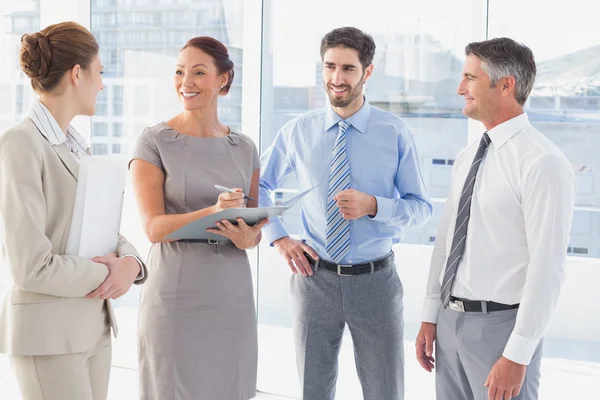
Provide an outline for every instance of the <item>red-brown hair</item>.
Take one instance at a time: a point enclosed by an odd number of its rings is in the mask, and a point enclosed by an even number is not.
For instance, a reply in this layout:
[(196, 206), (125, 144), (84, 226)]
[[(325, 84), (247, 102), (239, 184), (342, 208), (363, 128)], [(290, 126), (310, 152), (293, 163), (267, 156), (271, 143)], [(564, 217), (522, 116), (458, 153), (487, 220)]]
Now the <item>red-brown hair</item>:
[(228, 80), (219, 93), (226, 94), (229, 92), (234, 76), (234, 64), (229, 57), (228, 51), (225, 45), (224, 45), (219, 41), (211, 37), (205, 36), (191, 38), (181, 50), (182, 51), (189, 47), (193, 47), (211, 56), (218, 71), (221, 74), (228, 73)]
[(63, 22), (51, 25), (40, 31), (30, 34), (24, 34), (21, 39), (20, 58), (20, 66), (24, 73), (31, 78), (31, 84), (34, 90), (39, 93), (51, 91), (58, 86), (65, 72), (79, 64), (82, 69), (87, 69), (98, 53), (99, 47), (95, 38), (84, 26), (74, 22)]

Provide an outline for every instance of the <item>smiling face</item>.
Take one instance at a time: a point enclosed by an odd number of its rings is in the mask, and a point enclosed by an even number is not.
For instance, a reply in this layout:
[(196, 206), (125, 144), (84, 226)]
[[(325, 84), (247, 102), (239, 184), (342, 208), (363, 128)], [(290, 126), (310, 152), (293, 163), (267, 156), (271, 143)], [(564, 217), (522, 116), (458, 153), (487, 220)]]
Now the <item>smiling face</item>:
[(339, 46), (328, 49), (323, 56), (323, 73), (324, 85), (332, 106), (339, 108), (344, 108), (362, 100), (363, 90), (364, 83), (368, 80), (371, 75), (373, 66), (371, 65), (364, 69), (360, 63), (358, 51), (345, 47)]
[(190, 46), (181, 51), (178, 57), (174, 79), (174, 85), (179, 98), (183, 105), (185, 110), (193, 110), (201, 108), (211, 104), (216, 105), (221, 89), (227, 82), (227, 73), (223, 74), (220, 73), (214, 63), (214, 59), (209, 55), (194, 47)]
[(465, 61), (462, 73), (463, 77), (456, 93), (463, 96), (465, 100), (465, 104), (463, 110), (463, 114), (468, 117), (485, 123), (492, 118), (502, 101), (502, 90), (501, 85), (492, 85), (489, 76), (481, 67), (482, 62), (479, 58), (473, 55), (468, 55)]

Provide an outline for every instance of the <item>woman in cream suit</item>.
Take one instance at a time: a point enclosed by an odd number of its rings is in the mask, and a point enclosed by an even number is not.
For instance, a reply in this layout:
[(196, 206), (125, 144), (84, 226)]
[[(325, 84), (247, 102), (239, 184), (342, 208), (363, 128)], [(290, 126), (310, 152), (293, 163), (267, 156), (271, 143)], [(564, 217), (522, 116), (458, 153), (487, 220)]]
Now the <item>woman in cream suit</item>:
[(40, 97), (34, 102), (23, 120), (0, 135), (0, 247), (3, 265), (8, 266), (13, 279), (0, 310), (0, 352), (9, 354), (24, 400), (98, 400), (107, 398), (111, 356), (110, 328), (116, 336), (116, 324), (109, 300), (123, 296), (134, 282), (142, 283), (146, 271), (132, 245), (121, 237), (116, 252), (91, 259), (65, 255), (74, 205), (80, 157), (88, 155), (88, 148), (81, 136), (69, 124), (76, 115), (94, 115), (96, 95), (103, 87), (101, 76), (102, 66), (98, 56), (98, 44), (89, 31), (72, 21), (49, 26), (42, 31), (21, 37), (20, 67), (31, 79), (31, 84)]

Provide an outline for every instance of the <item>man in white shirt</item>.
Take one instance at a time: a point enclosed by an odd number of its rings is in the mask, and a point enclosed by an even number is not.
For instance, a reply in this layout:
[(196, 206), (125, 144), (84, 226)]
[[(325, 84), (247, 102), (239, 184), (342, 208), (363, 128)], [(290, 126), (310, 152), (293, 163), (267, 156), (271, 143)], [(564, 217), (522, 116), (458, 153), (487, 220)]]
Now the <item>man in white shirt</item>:
[(480, 140), (467, 146), (457, 156), (453, 169), (453, 180), (436, 237), (423, 312), (422, 325), (416, 341), (417, 360), (425, 370), (432, 371), (435, 362), (437, 399), (460, 400), (538, 399), (542, 340), (564, 279), (566, 258), (575, 194), (574, 172), (564, 154), (530, 124), (523, 107), (532, 89), (536, 72), (534, 56), (529, 48), (506, 37), (468, 44), (462, 78), (457, 93), (465, 98), (464, 115), (483, 123), (487, 131)]

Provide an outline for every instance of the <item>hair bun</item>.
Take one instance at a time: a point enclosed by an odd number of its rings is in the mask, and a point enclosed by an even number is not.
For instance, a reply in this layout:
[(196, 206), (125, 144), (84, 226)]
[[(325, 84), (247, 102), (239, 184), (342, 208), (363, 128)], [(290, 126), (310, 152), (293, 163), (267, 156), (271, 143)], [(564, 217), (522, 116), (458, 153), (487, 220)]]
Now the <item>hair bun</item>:
[(31, 78), (44, 78), (48, 73), (52, 55), (51, 48), (48, 40), (45, 35), (37, 31), (36, 33), (23, 35), (21, 39), (20, 64), (23, 71), (26, 74)]

